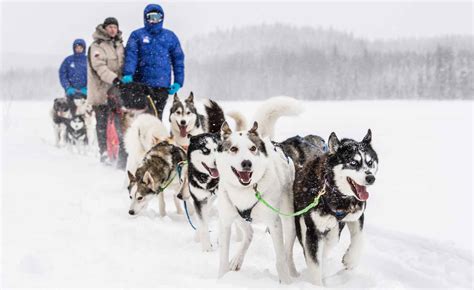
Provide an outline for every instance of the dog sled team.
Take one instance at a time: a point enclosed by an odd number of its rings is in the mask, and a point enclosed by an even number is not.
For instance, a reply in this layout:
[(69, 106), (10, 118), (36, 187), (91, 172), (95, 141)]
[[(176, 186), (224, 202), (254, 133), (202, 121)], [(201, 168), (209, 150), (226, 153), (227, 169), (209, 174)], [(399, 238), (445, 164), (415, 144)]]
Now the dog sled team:
[[(374, 183), (378, 167), (378, 157), (372, 146), (372, 135), (370, 128), (361, 141), (346, 138), (340, 139), (334, 132), (325, 140), (317, 135), (293, 136), (281, 142), (274, 140), (277, 120), (282, 116), (298, 116), (302, 109), (298, 100), (288, 97), (273, 97), (261, 103), (250, 122), (238, 111), (225, 112), (217, 102), (207, 99), (196, 100), (192, 92), (181, 99), (177, 93), (184, 83), (184, 55), (176, 35), (163, 27), (164, 12), (160, 5), (146, 6), (144, 13), (145, 26), (131, 33), (125, 50), (122, 44), (122, 33), (115, 18), (108, 18), (96, 28), (93, 43), (85, 56), (85, 43), (79, 40), (74, 42), (74, 55), (67, 58), (60, 69), (61, 81), (67, 96), (55, 100), (52, 113), (58, 147), (67, 144), (82, 150), (89, 143), (99, 147), (100, 161), (110, 163), (114, 158), (118, 167), (124, 169), (130, 206), (127, 213), (138, 216), (157, 196), (160, 216), (166, 216), (165, 194), (171, 194), (178, 214), (185, 214), (195, 229), (202, 251), (211, 251), (218, 246), (219, 254), (218, 278), (224, 276), (227, 272), (240, 270), (253, 237), (253, 224), (262, 224), (266, 227), (274, 249), (276, 269), (280, 283), (289, 283), (299, 275), (294, 263), (293, 250), (296, 238), (302, 248), (312, 284), (323, 285), (325, 259), (328, 253), (338, 242), (342, 229), (348, 227), (351, 242), (341, 261), (347, 270), (354, 268), (361, 258), (363, 246), (364, 213), (369, 196), (368, 189)], [(210, 241), (209, 226), (215, 208), (218, 213), (218, 243)], [(230, 259), (231, 232), (240, 236), (236, 254)], [(169, 95), (173, 96), (168, 120), (161, 119)], [(87, 69), (86, 77), (77, 70)], [(200, 110), (196, 103), (202, 103), (204, 110)]]

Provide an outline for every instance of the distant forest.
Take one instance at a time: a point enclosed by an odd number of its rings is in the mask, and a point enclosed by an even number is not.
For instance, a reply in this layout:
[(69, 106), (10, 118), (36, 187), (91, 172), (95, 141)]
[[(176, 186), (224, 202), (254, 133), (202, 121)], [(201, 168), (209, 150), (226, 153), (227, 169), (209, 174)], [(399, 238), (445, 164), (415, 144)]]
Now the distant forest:
[[(447, 36), (432, 38), (412, 39), (402, 39), (386, 41), (371, 41), (355, 37), (351, 34), (329, 29), (299, 28), (281, 24), (255, 26), (225, 31), (220, 31), (192, 39), (184, 45), (186, 56), (186, 78), (184, 91), (193, 91), (199, 96), (223, 100), (262, 99), (277, 95), (288, 95), (307, 100), (425, 99), (473, 99), (474, 91), (474, 78), (473, 73), (474, 59), (473, 36)], [(2, 72), (0, 93), (3, 99), (51, 99), (62, 94), (58, 79), (56, 67), (46, 67), (40, 70), (27, 70), (19, 69)]]
[(410, 39), (391, 41), (369, 41), (355, 38), (350, 34), (329, 30), (306, 28), (298, 28), (282, 25), (263, 25), (241, 29), (215, 33), (195, 40), (186, 47), (191, 57), (187, 61), (188, 86), (208, 96), (221, 99), (260, 99), (280, 94), (295, 96), (304, 99), (321, 100), (372, 99), (472, 99), (474, 94), (473, 66), (474, 62), (473, 37), (455, 36), (426, 39)]

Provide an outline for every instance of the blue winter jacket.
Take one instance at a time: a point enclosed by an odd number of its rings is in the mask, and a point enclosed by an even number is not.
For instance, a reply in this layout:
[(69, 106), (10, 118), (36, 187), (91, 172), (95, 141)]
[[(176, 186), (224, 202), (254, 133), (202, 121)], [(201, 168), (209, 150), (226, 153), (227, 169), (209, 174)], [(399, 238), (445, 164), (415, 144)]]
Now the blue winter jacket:
[[(184, 54), (181, 48), (180, 43), (176, 35), (171, 31), (163, 28), (164, 14), (163, 10), (160, 5), (150, 4), (144, 9), (144, 19), (145, 27), (133, 31), (128, 40), (125, 52), (125, 62), (123, 71), (123, 75), (133, 75), (133, 80), (137, 82), (141, 82), (155, 88), (160, 87), (169, 88), (171, 83), (171, 69), (173, 70), (174, 82), (183, 86), (184, 82)], [(146, 14), (152, 11), (156, 11), (163, 14), (163, 21), (156, 24), (149, 24), (146, 20)]]
[[(76, 39), (73, 43), (73, 54), (65, 58), (60, 67), (59, 72), (59, 76), (62, 87), (66, 90), (68, 87), (72, 87), (76, 89), (87, 87), (87, 59), (85, 51), (86, 51), (86, 42), (82, 39)], [(74, 50), (74, 46), (78, 45), (78, 44), (84, 47), (83, 53), (77, 54)]]

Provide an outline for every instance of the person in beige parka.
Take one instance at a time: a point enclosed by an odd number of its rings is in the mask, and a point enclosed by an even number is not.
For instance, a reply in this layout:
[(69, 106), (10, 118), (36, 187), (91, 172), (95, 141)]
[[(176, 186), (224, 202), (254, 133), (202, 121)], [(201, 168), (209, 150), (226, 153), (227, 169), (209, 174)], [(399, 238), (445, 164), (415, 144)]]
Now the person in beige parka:
[[(90, 46), (88, 54), (88, 80), (87, 84), (88, 88), (88, 103), (92, 105), (96, 114), (97, 124), (96, 128), (99, 147), (101, 158), (101, 162), (108, 162), (107, 153), (106, 129), (109, 110), (107, 103), (107, 92), (112, 85), (120, 84), (121, 73), (124, 61), (124, 49), (122, 37), (122, 33), (119, 29), (118, 20), (112, 17), (105, 19), (103, 23), (98, 25), (93, 35), (94, 42)], [(119, 163), (125, 162), (124, 157), (119, 157)], [(122, 165), (116, 164), (120, 167)]]

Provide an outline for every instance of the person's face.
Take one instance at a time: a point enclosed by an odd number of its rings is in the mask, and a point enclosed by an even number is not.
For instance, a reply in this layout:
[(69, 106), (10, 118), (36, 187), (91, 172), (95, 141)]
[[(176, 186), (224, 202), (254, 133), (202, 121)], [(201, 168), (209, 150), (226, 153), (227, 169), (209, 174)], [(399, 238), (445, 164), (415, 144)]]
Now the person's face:
[(108, 35), (112, 38), (113, 38), (117, 35), (118, 31), (118, 26), (114, 24), (110, 24), (106, 26), (105, 29)]
[(84, 49), (84, 47), (80, 45), (76, 45), (74, 48), (75, 53), (79, 54), (82, 53), (83, 53)]

